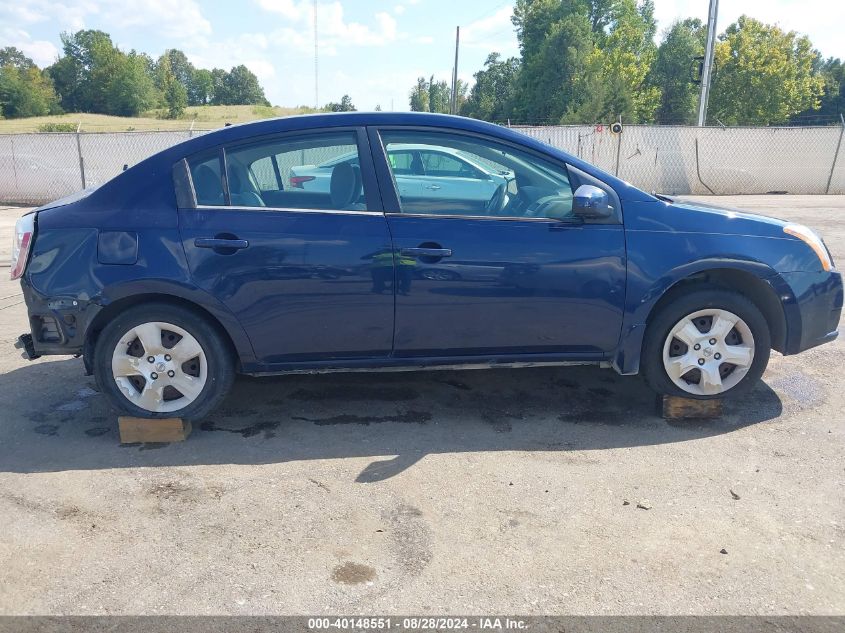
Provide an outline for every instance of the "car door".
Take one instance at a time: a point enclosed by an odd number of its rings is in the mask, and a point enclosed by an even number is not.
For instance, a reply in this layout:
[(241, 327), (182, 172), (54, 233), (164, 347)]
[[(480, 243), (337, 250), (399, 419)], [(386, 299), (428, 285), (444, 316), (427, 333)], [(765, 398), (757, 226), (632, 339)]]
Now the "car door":
[[(385, 357), (390, 354), (393, 334), (393, 302), (392, 285), (393, 269), (389, 232), (380, 204), (365, 132), (352, 129), (292, 134), (221, 148), (187, 159), (195, 204), (179, 210), (180, 231), (194, 282), (228, 307), (242, 323), (265, 370), (289, 362)], [(288, 186), (291, 169), (304, 164), (319, 164), (351, 151), (363, 157), (357, 166), (343, 161), (331, 176), (329, 191), (310, 191)]]
[[(614, 193), (616, 216), (599, 224), (584, 223), (572, 215), (572, 187), (588, 177), (542, 155), (490, 138), (448, 130), (370, 129), (374, 158), (396, 256), (398, 285), (394, 349), (396, 357), (542, 356), (600, 359), (617, 346), (621, 330), (626, 274), (624, 234), (618, 200)], [(512, 175), (501, 203), (469, 216), (452, 201), (433, 196), (409, 202), (392, 187), (393, 176), (383, 155), (396, 145), (417, 143), (476, 155), (499, 173)]]

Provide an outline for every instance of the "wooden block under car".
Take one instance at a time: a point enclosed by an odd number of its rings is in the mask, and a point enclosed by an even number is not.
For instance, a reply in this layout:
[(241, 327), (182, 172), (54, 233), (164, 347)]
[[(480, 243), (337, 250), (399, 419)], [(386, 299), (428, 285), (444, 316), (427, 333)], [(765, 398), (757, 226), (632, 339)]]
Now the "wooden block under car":
[(664, 395), (658, 397), (658, 406), (659, 412), (664, 419), (669, 420), (696, 419), (714, 419), (722, 416), (722, 399), (713, 399), (705, 400), (686, 398), (676, 396)]
[(191, 423), (178, 418), (156, 419), (149, 419), (126, 416), (120, 416), (118, 419), (121, 444), (140, 443), (159, 443), (180, 442), (186, 440), (192, 429)]

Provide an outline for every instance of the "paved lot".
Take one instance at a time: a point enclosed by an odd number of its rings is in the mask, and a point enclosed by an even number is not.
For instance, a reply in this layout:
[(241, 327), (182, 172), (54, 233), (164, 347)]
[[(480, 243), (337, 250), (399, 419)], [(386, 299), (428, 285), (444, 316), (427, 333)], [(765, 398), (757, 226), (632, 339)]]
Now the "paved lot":
[[(745, 399), (730, 402), (721, 421), (670, 426), (654, 414), (654, 397), (639, 378), (622, 378), (607, 370), (578, 368), (241, 379), (225, 406), (181, 445), (119, 447), (115, 419), (77, 359), (20, 360), (8, 343), (27, 326), (18, 288), (0, 271), (0, 614), (300, 613), (337, 613), (820, 614), (845, 614), (845, 380), (845, 343), (841, 340), (798, 357), (773, 357), (764, 383)], [(845, 261), (845, 197), (778, 197), (713, 198), (708, 201), (798, 220), (820, 229), (840, 263)], [(11, 222), (19, 210), (0, 210), (0, 249), (7, 249)]]

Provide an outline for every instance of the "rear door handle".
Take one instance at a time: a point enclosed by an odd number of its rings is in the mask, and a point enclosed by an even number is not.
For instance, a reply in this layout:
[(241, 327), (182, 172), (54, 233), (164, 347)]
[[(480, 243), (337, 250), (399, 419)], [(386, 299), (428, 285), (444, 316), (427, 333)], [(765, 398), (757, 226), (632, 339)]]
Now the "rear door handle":
[(399, 254), (410, 257), (430, 257), (439, 258), (452, 256), (452, 249), (438, 248), (414, 247), (416, 248), (402, 248)]
[(441, 186), (434, 184), (427, 186), (426, 188), (430, 190), (436, 191), (441, 189)]
[(196, 238), (194, 242), (195, 247), (199, 248), (222, 249), (244, 249), (249, 247), (249, 243), (247, 240), (219, 238)]

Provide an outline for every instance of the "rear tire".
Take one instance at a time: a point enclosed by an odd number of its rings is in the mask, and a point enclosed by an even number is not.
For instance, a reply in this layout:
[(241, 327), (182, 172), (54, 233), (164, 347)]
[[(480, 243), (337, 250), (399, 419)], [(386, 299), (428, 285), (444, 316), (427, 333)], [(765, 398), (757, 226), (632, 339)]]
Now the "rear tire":
[(665, 306), (654, 316), (646, 332), (641, 363), (645, 379), (657, 393), (697, 399), (712, 399), (740, 394), (753, 387), (762, 376), (767, 366), (771, 350), (771, 337), (767, 321), (755, 304), (739, 293), (715, 287), (697, 289), (677, 297)]
[(163, 418), (176, 417), (191, 421), (203, 418), (221, 403), (230, 389), (234, 379), (234, 361), (226, 340), (206, 318), (191, 310), (171, 304), (157, 303), (133, 307), (120, 314), (107, 325), (99, 335), (94, 352), (94, 373), (100, 389), (115, 409), (124, 414), (144, 418)]

